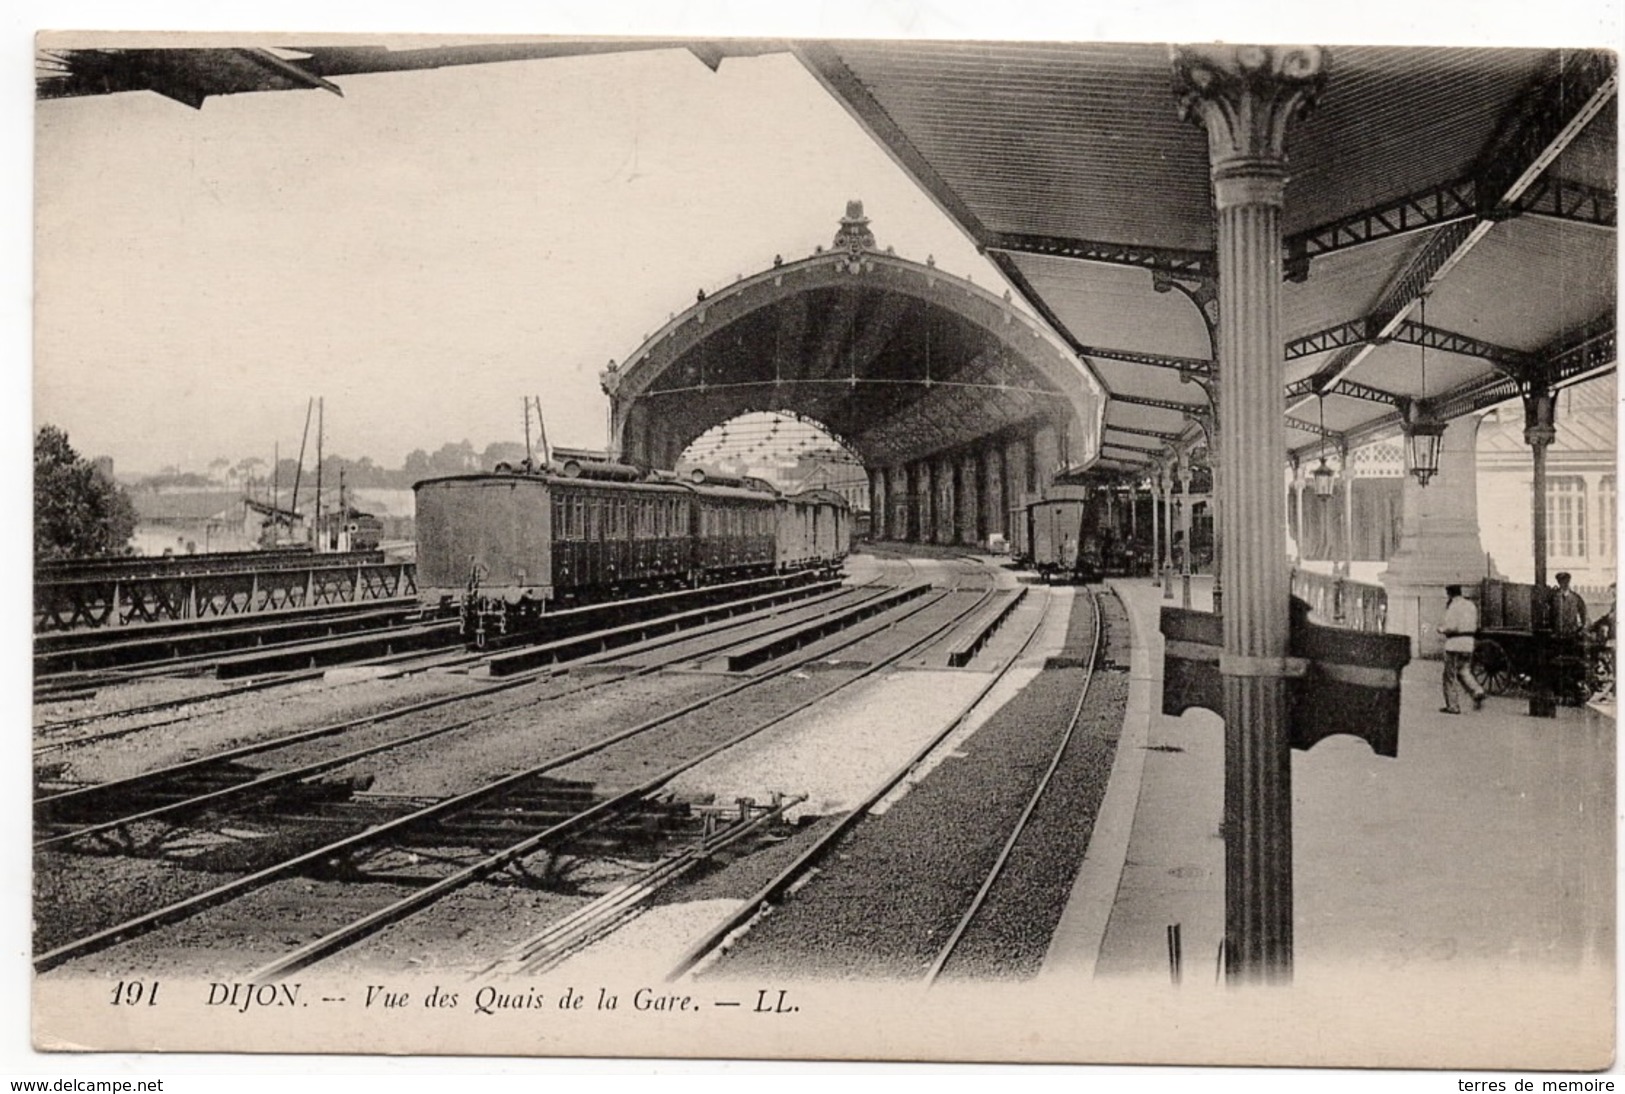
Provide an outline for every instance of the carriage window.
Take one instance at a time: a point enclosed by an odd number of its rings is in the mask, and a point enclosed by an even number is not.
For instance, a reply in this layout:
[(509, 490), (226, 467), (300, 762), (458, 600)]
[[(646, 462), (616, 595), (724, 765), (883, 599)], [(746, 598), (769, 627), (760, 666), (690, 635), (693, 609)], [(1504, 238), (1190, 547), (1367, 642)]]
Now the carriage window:
[(626, 532), (626, 503), (624, 498), (606, 499), (607, 522), (608, 526), (606, 538), (619, 539), (625, 538)]
[(569, 519), (567, 530), (567, 538), (578, 541), (583, 538), (585, 525), (584, 518), (584, 501), (581, 497), (570, 498)]
[(586, 526), (585, 530), (586, 538), (590, 541), (598, 541), (601, 537), (601, 528), (600, 499), (590, 496), (586, 500)]

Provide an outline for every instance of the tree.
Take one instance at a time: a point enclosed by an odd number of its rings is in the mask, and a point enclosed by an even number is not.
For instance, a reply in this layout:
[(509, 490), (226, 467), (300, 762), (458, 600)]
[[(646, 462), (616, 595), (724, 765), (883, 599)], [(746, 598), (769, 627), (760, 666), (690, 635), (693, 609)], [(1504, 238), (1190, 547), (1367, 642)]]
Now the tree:
[(446, 442), (429, 459), (433, 473), (437, 475), (456, 475), (479, 469), (479, 457), (470, 442), (466, 440), (459, 443)]
[(435, 473), (431, 465), (429, 456), (423, 449), (419, 448), (409, 453), (405, 460), (403, 469), (406, 475), (414, 480), (426, 478)]
[[(520, 464), (527, 456), (526, 448), (522, 442), (497, 441), (490, 444), (486, 447), (480, 458), (479, 468), (483, 470), (492, 470), (498, 463), (507, 462), (516, 465)], [(540, 450), (536, 449), (536, 458), (540, 459)]]
[(90, 557), (122, 553), (134, 532), (137, 515), (126, 493), (71, 447), (66, 433), (52, 426), (43, 426), (36, 435), (34, 485), (35, 525), (35, 556), (42, 560)]

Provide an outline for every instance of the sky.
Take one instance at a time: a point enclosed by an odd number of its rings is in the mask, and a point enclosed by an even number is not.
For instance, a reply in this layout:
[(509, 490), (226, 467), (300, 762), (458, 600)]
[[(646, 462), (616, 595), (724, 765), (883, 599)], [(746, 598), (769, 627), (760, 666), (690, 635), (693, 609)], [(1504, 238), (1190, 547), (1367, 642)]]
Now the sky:
[[(791, 55), (727, 59), (716, 73), (680, 49), (340, 78), (344, 98), (317, 91), (216, 96), (198, 112), (149, 92), (45, 102), (35, 112), (34, 424), (60, 425), (84, 455), (111, 455), (122, 473), (204, 468), (214, 457), (268, 456), (298, 446), (308, 397), (325, 398), (327, 452), (397, 466), (412, 448), (523, 439), (522, 397), (541, 395), (555, 444), (603, 446), (608, 412), (597, 373), (707, 291), (829, 242), (847, 199), (863, 199), (880, 244), (1003, 290), (999, 274)], [(1032, 4), (1005, 5), (1005, 24), (985, 23), (987, 9), (880, 4), (856, 30), (948, 36), (1130, 36), (1158, 6), (1200, 33), (1199, 5), (1124, 3), (1113, 15), (1045, 28)], [(803, 13), (800, 25), (721, 18), (732, 33), (819, 32)], [(1437, 30), (1409, 35), (1403, 19), (1363, 28), (1365, 39), (1442, 40)], [(658, 21), (590, 23), (580, 29), (661, 31)], [(1508, 32), (1489, 19), (1451, 31), (1496, 40)], [(1574, 35), (1553, 19), (1540, 32)]]
[(150, 92), (47, 102), (38, 107), (35, 421), (64, 427), (82, 454), (113, 456), (120, 472), (199, 468), (218, 455), (236, 460), (298, 445), (308, 396), (325, 398), (326, 451), (397, 466), (411, 448), (523, 439), (522, 396), (540, 395), (555, 444), (604, 445), (608, 405), (597, 375), (707, 290), (830, 243), (847, 199), (862, 199), (881, 246), (1002, 288), (996, 271), (789, 54), (729, 59), (714, 73), (685, 50), (546, 60), (340, 78), (345, 96), (300, 92), (211, 97), (198, 112)]

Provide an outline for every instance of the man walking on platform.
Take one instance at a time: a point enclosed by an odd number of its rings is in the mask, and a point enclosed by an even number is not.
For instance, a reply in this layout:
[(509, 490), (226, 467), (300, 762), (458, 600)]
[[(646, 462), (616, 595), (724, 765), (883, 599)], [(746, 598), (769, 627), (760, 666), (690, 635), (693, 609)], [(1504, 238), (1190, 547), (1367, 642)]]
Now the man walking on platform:
[(1463, 686), (1472, 697), (1475, 710), (1482, 708), (1485, 694), (1471, 674), (1470, 667), (1478, 624), (1478, 612), (1475, 604), (1463, 596), (1461, 585), (1446, 586), (1447, 604), (1441, 631), (1445, 638), (1443, 684), (1445, 705), (1441, 713), (1460, 714), (1459, 693)]

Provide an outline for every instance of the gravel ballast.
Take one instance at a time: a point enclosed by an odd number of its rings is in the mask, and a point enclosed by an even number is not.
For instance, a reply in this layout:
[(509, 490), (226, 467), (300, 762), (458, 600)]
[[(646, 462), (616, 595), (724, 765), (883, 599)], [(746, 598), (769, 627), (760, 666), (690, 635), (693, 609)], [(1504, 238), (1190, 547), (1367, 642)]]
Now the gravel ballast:
[[(1075, 706), (1085, 670), (1073, 666), (1046, 669), (885, 814), (867, 817), (822, 861), (812, 881), (743, 936), (714, 967), (712, 975), (906, 979), (923, 975), (974, 895), (1045, 770)], [(995, 889), (987, 927), (973, 926), (960, 967), (965, 975), (1015, 977), (1035, 974), (1080, 863), (1111, 768), (1127, 690), (1124, 674), (1111, 670), (1110, 644), (1081, 725), (1033, 822), (1041, 834), (1017, 844), (1009, 879)], [(1052, 663), (1063, 665), (1093, 636), (1089, 599), (1079, 596), (1062, 656)], [(1114, 601), (1109, 600), (1108, 628), (1119, 634), (1126, 663), (1126, 626)]]

